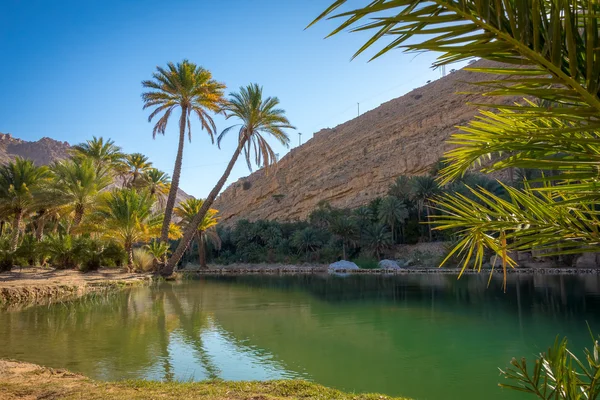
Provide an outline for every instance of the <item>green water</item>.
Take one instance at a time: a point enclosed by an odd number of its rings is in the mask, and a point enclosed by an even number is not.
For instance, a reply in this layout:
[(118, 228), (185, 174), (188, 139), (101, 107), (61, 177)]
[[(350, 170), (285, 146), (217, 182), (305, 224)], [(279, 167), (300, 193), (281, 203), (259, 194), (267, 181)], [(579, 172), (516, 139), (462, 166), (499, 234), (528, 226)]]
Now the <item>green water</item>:
[(17, 359), (77, 371), (98, 379), (115, 380), (130, 378), (197, 380), (216, 378), (231, 380), (254, 380), (288, 378), (302, 378), (347, 391), (372, 392), (407, 396), (417, 399), (525, 399), (530, 397), (498, 388), (499, 376), (497, 367), (505, 367), (513, 356), (531, 357), (551, 344), (557, 334), (567, 335), (578, 350), (590, 344), (586, 320), (596, 332), (600, 332), (600, 276), (510, 276), (507, 294), (501, 292), (499, 279), (486, 290), (487, 276), (467, 276), (457, 282), (454, 277), (443, 275), (410, 275), (389, 277), (373, 276), (330, 277), (324, 276), (268, 277), (249, 276), (205, 279), (131, 290), (100, 298), (90, 298), (72, 303), (33, 308), (18, 312), (0, 312), (0, 357)]

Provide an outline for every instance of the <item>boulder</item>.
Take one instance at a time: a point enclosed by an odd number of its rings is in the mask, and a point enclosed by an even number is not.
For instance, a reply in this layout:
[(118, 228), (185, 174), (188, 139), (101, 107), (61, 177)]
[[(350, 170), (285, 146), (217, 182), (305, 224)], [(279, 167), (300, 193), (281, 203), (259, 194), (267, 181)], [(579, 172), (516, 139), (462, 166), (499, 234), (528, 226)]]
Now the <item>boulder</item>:
[(381, 260), (379, 263), (379, 268), (384, 269), (392, 269), (397, 270), (402, 268), (399, 264), (399, 263), (393, 260), (389, 260), (385, 259), (386, 260)]
[(575, 267), (580, 268), (596, 268), (600, 267), (600, 253), (584, 253), (576, 259), (575, 263)]
[(358, 270), (359, 268), (355, 263), (348, 261), (344, 260), (340, 260), (329, 265), (328, 270), (332, 271), (339, 270)]

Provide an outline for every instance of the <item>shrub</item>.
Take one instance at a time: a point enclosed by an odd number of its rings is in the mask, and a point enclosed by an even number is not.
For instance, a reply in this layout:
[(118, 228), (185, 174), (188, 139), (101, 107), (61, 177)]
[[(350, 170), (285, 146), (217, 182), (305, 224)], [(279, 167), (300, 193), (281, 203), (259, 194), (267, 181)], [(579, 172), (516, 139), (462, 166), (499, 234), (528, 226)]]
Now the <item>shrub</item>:
[(49, 258), (50, 265), (57, 269), (65, 269), (74, 268), (78, 266), (77, 258), (74, 249), (74, 239), (69, 235), (47, 235), (41, 245), (44, 252)]
[(99, 269), (102, 264), (102, 256), (104, 249), (102, 242), (89, 238), (79, 238), (75, 240), (74, 249), (74, 255), (79, 263), (79, 267), (82, 272), (94, 271)]
[(360, 256), (360, 257), (353, 259), (352, 262), (353, 262), (361, 268), (364, 269), (375, 269), (379, 268), (379, 264), (377, 260), (375, 258), (366, 256)]
[(154, 258), (146, 249), (142, 248), (137, 248), (133, 250), (133, 260), (135, 269), (141, 271), (145, 272), (150, 271), (154, 268)]
[(120, 267), (124, 265), (127, 257), (126, 253), (122, 246), (115, 242), (111, 241), (106, 244), (102, 253), (102, 265), (109, 267)]
[(33, 266), (38, 265), (41, 254), (42, 253), (39, 244), (33, 235), (29, 234), (24, 235), (20, 245), (15, 252), (13, 261), (20, 265), (24, 265)]

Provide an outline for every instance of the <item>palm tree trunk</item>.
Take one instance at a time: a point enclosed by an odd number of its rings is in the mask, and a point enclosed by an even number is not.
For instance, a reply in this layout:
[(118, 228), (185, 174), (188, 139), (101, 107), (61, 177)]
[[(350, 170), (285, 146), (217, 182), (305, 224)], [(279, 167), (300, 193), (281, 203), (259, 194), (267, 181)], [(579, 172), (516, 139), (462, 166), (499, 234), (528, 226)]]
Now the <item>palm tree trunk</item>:
[(205, 200), (199, 212), (187, 226), (180, 242), (175, 251), (169, 259), (167, 264), (161, 272), (162, 276), (170, 276), (173, 272), (175, 267), (192, 240), (200, 224), (204, 219), (208, 211), (227, 180), (240, 154), (247, 139), (244, 139), (239, 142), (238, 146), (222, 176)]
[(200, 268), (205, 269), (207, 269), (206, 254), (206, 250), (203, 236), (203, 232), (198, 232), (198, 244), (199, 262)]
[(13, 230), (11, 240), (10, 248), (13, 252), (17, 249), (20, 230), (20, 227), (22, 219), (23, 212), (19, 210), (15, 214), (13, 222)]
[(80, 204), (76, 206), (75, 210), (75, 214), (73, 223), (73, 227), (77, 227), (81, 222), (83, 217), (84, 211), (83, 206)]
[(342, 241), (343, 251), (343, 260), (346, 260), (346, 251), (345, 240)]
[(182, 164), (183, 151), (185, 139), (185, 134), (187, 111), (186, 107), (182, 107), (180, 121), (180, 132), (178, 150), (173, 173), (170, 190), (165, 208), (165, 213), (161, 233), (160, 241), (164, 243), (168, 243), (169, 228), (176, 199), (179, 183)]
[(426, 207), (427, 225), (429, 236), (429, 242), (431, 242), (433, 241), (432, 236), (431, 224), (429, 224), (430, 218), (430, 212), (429, 205), (427, 204), (424, 206)]
[(126, 245), (126, 249), (128, 256), (128, 263), (127, 268), (130, 273), (134, 268), (133, 248), (133, 246), (131, 245)]
[(44, 218), (39, 218), (37, 222), (36, 230), (35, 234), (37, 242), (38, 241), (42, 241), (44, 236), (44, 230), (46, 222), (46, 219)]

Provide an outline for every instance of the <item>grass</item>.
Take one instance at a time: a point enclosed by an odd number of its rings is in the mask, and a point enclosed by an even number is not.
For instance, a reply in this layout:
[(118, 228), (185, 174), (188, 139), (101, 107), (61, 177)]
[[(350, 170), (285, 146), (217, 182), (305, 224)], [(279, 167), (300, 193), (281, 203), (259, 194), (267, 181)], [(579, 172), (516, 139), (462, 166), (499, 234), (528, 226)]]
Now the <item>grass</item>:
[(0, 365), (0, 394), (2, 399), (33, 398), (77, 400), (82, 399), (91, 400), (102, 399), (121, 400), (138, 399), (217, 400), (280, 400), (303, 399), (370, 400), (407, 400), (376, 394), (350, 394), (305, 381), (297, 380), (285, 380), (261, 382), (232, 382), (219, 380), (200, 382), (160, 382), (139, 380), (115, 382), (100, 382), (62, 370), (56, 370), (24, 363), (7, 361)]

